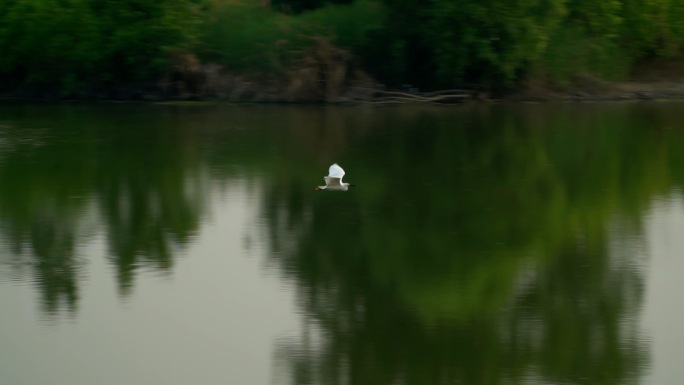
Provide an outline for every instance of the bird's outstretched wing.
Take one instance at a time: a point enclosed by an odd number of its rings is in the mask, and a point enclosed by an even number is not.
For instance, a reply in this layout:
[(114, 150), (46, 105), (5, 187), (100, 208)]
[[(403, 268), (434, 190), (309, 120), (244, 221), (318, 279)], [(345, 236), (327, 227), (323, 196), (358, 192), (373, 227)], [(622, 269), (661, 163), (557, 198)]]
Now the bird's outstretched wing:
[(345, 171), (336, 163), (332, 164), (329, 169), (329, 173), (328, 177), (341, 179), (345, 174)]

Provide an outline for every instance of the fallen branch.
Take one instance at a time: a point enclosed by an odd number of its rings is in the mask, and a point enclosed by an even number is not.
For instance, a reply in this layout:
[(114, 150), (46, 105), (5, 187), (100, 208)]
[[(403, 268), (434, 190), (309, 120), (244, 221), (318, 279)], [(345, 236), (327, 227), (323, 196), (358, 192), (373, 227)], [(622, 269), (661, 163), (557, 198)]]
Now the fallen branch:
[(389, 91), (373, 90), (372, 95), (368, 98), (339, 98), (338, 101), (345, 102), (369, 104), (409, 103), (443, 103), (449, 101), (461, 101), (473, 97), (468, 93), (463, 93), (463, 90), (444, 90), (422, 95), (418, 95), (414, 94), (395, 91)]

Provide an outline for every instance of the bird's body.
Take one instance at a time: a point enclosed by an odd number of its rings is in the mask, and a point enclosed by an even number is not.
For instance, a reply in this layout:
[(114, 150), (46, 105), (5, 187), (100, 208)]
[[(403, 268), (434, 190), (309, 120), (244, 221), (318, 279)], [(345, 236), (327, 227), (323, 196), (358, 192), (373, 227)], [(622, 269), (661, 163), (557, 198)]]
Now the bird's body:
[(351, 185), (348, 183), (343, 183), (342, 179), (346, 172), (336, 163), (330, 166), (328, 176), (323, 177), (327, 185), (323, 186), (318, 186), (316, 190), (346, 191)]

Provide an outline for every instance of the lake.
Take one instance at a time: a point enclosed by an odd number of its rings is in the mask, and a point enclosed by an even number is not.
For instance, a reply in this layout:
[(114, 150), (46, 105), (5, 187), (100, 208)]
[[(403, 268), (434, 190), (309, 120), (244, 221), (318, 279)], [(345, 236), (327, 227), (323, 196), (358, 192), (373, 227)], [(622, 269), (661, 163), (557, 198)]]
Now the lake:
[[(508, 104), (472, 104), (456, 106), (351, 107), (103, 103), (99, 104), (28, 104), (0, 103), (0, 385), (367, 384), (371, 385), (512, 384), (674, 384), (684, 378), (684, 309), (677, 298), (684, 290), (684, 153), (684, 103), (671, 102)], [(355, 184), (348, 192), (315, 191), (335, 161), (347, 171), (343, 181)]]

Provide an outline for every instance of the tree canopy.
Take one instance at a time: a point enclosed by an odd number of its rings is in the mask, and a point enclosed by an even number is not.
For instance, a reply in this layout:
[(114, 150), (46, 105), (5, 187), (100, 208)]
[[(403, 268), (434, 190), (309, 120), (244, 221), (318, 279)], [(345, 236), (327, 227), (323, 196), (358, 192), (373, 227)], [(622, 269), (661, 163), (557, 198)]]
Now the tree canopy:
[(180, 55), (197, 57), (202, 65), (215, 64), (232, 73), (277, 77), (289, 72), (300, 63), (304, 52), (322, 37), (350, 53), (365, 71), (381, 82), (393, 87), (412, 86), (424, 89), (435, 89), (466, 85), (500, 89), (512, 88), (530, 80), (550, 84), (569, 85), (582, 75), (605, 80), (619, 80), (630, 76), (636, 65), (660, 59), (680, 60), (684, 52), (684, 3), (678, 0), (612, 0), (599, 2), (586, 0), (443, 0), (426, 2), (414, 0), (275, 0), (268, 2), (253, 0), (5, 0), (0, 5), (0, 93), (16, 95), (62, 96), (116, 96), (131, 97), (158, 89)]

